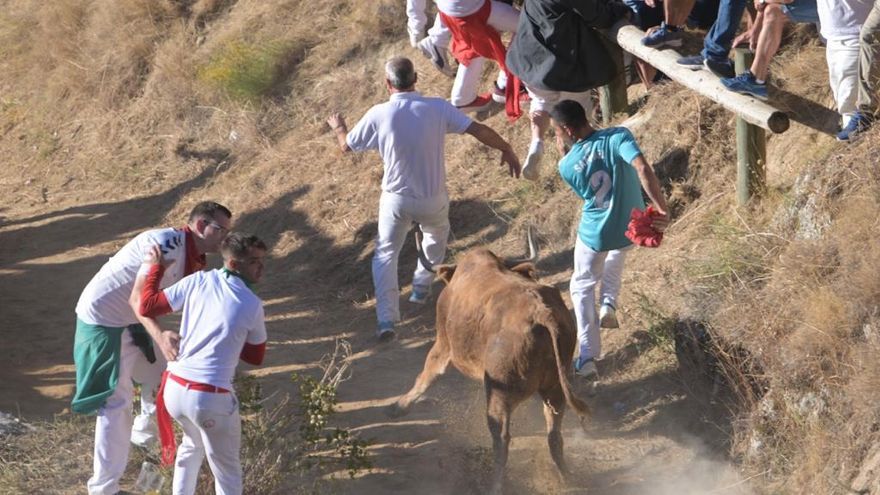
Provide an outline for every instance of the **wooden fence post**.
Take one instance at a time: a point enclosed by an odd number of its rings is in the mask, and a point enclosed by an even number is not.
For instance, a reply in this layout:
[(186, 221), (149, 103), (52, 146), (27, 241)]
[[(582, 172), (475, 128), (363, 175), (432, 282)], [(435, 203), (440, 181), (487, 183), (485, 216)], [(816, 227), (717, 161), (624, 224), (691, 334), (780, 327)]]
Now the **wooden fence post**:
[[(766, 138), (764, 128), (748, 123), (738, 113), (736, 121), (737, 157), (737, 177), (736, 182), (737, 200), (740, 205), (745, 205), (752, 197), (760, 197), (765, 192), (766, 176), (765, 170), (766, 158)], [(750, 66), (754, 57), (753, 53), (744, 48), (735, 48), (735, 70), (737, 74), (745, 72)]]
[(600, 87), (600, 106), (604, 125), (609, 125), (615, 114), (627, 111), (628, 105), (626, 78), (623, 62), (623, 50), (615, 43), (605, 43), (614, 61), (617, 68), (617, 76), (607, 85)]

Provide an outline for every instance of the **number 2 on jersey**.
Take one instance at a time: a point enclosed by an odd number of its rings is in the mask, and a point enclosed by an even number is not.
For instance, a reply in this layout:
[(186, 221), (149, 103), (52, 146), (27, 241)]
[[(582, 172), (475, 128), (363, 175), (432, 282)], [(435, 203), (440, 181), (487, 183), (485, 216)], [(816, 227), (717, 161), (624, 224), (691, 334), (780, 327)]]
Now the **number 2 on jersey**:
[(609, 206), (609, 200), (608, 196), (612, 186), (612, 179), (606, 170), (598, 170), (590, 176), (589, 184), (594, 193), (594, 207), (603, 209), (607, 209)]

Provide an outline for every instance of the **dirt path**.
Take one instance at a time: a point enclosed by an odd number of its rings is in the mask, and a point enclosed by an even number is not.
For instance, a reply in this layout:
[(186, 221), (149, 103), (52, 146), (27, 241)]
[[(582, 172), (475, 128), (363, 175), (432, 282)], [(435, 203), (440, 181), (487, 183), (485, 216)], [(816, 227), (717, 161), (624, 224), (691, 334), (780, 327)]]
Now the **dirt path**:
[[(265, 301), (271, 343), (266, 365), (251, 371), (265, 381), (264, 391), (296, 392), (289, 373), (314, 371), (337, 337), (350, 340), (354, 353), (353, 377), (340, 387), (339, 420), (372, 440), (375, 470), (352, 481), (343, 476), (338, 485), (342, 492), (368, 494), (405, 493), (436, 494), (484, 494), (491, 463), (491, 443), (485, 426), (482, 387), (451, 370), (405, 418), (391, 419), (384, 414), (383, 407), (410, 387), (432, 342), (433, 309), (401, 302), (404, 320), (397, 341), (380, 345), (373, 339), (373, 308), (368, 299), (369, 263), (361, 254), (370, 239), (356, 236), (356, 245), (341, 247), (312, 228), (305, 217), (290, 219), (286, 228), (299, 232), (303, 245), (270, 265), (269, 278), (258, 291)], [(718, 406), (687, 392), (668, 353), (646, 350), (643, 332), (625, 326), (607, 337), (607, 354), (599, 369), (604, 378), (595, 396), (588, 399), (596, 415), (584, 433), (572, 416), (565, 422), (566, 454), (574, 475), (566, 486), (556, 478), (547, 450), (540, 404), (536, 399), (521, 406), (514, 416), (507, 491), (514, 494), (549, 493), (627, 494), (748, 493), (748, 485), (722, 457), (727, 429)], [(75, 302), (83, 286), (108, 256), (135, 233), (160, 223), (164, 213), (160, 206), (176, 192), (167, 195), (32, 214), (5, 212), (0, 224), (0, 323), (3, 329), (0, 350), (7, 359), (0, 360), (0, 410), (19, 414), (25, 418), (48, 418), (65, 410), (73, 390), (72, 341)], [(546, 282), (565, 288), (569, 253), (544, 253), (551, 261), (539, 266)], [(401, 257), (402, 272), (407, 272), (415, 260), (409, 251)]]

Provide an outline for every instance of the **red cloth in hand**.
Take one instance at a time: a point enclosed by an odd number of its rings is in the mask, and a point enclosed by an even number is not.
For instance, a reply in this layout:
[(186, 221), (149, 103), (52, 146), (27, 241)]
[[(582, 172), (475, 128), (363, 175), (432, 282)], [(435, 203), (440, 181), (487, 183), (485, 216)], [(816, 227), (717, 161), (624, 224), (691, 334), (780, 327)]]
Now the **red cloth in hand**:
[(663, 233), (658, 231), (653, 228), (652, 223), (654, 218), (663, 217), (663, 214), (654, 209), (652, 206), (648, 206), (644, 212), (634, 207), (631, 213), (631, 218), (625, 235), (629, 239), (636, 245), (646, 247), (657, 247), (661, 244), (663, 237)]

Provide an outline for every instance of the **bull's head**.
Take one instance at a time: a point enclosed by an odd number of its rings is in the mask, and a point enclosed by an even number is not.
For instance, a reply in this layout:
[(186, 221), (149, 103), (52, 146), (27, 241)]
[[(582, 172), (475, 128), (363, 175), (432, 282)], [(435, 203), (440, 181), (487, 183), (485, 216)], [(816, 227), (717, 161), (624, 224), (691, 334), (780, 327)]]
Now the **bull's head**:
[[(538, 258), (537, 253), (537, 247), (532, 235), (532, 230), (530, 225), (527, 229), (527, 240), (529, 251), (529, 258), (523, 258), (503, 259), (502, 262), (505, 267), (523, 276), (531, 279), (535, 279), (535, 264)], [(448, 284), (451, 280), (456, 269), (457, 264), (442, 264), (435, 267), (427, 258), (422, 247), (422, 233), (420, 228), (415, 228), (415, 239), (419, 261), (425, 269), (437, 275)]]

